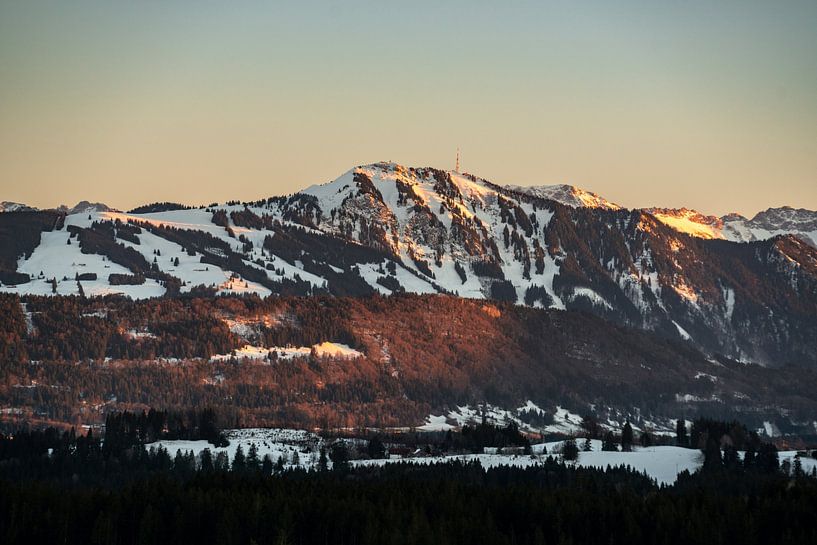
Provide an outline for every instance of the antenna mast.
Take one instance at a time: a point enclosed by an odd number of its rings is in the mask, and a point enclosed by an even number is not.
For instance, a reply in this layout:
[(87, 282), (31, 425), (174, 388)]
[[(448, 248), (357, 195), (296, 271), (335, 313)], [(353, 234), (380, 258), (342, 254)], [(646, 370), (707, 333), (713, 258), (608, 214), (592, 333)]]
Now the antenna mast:
[(458, 146), (457, 148), (456, 159), (456, 163), (455, 172), (458, 173), (460, 172), (460, 151)]

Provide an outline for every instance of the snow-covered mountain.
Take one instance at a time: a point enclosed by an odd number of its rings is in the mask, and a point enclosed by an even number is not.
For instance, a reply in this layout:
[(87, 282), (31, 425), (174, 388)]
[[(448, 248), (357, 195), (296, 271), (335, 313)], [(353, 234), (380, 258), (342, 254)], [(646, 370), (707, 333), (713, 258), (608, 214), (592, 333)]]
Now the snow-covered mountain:
[(103, 203), (97, 202), (90, 202), (86, 200), (82, 200), (72, 207), (68, 207), (67, 205), (61, 205), (56, 209), (67, 214), (74, 214), (98, 212), (106, 212), (115, 210)]
[(187, 292), (220, 293), (364, 295), (374, 293), (445, 293), (471, 298), (493, 298), (530, 306), (589, 311), (618, 323), (658, 332), (737, 359), (772, 364), (817, 362), (817, 250), (813, 247), (811, 211), (771, 209), (750, 220), (733, 216), (715, 219), (689, 210), (625, 210), (594, 194), (563, 185), (526, 188), (500, 186), (469, 174), (381, 163), (354, 168), (333, 181), (288, 196), (201, 208), (171, 210), (171, 204), (142, 208), (161, 212), (125, 213), (90, 205), (74, 213), (47, 211), (34, 223), (15, 223), (14, 214), (0, 214), (0, 227), (25, 232), (2, 254), (1, 290), (23, 294), (125, 294), (135, 298)]
[[(63, 204), (53, 209), (66, 214), (71, 214), (86, 213), (98, 211), (110, 211), (115, 210), (103, 203), (82, 200), (75, 205), (71, 207)], [(7, 212), (32, 211), (37, 211), (40, 209), (23, 204), (9, 201), (2, 201), (0, 204), (0, 213)]]
[(664, 223), (677, 230), (700, 238), (728, 240), (738, 242), (746, 242), (769, 239), (775, 236), (789, 234), (794, 235), (812, 246), (817, 247), (817, 211), (787, 207), (770, 208), (757, 214), (751, 219), (735, 213), (720, 217), (705, 215), (691, 209), (666, 209), (654, 208), (646, 210)]
[(34, 210), (34, 209), (24, 204), (8, 201), (2, 201), (0, 204), (0, 213), (7, 212)]
[(620, 206), (605, 199), (597, 194), (571, 185), (563, 184), (557, 185), (531, 186), (519, 186), (509, 185), (505, 187), (510, 190), (540, 198), (552, 200), (571, 207), (582, 207), (597, 208), (615, 210), (621, 209)]

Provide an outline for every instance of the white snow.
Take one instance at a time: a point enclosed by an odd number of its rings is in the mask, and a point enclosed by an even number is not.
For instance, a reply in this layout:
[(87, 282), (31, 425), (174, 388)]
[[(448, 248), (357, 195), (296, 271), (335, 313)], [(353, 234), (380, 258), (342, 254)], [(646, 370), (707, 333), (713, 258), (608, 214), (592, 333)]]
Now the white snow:
[(135, 339), (156, 338), (156, 335), (148, 331), (144, 330), (128, 329), (130, 330), (125, 331), (125, 335)]
[(574, 300), (579, 297), (583, 297), (589, 299), (594, 305), (601, 306), (610, 310), (614, 309), (604, 298), (595, 291), (589, 288), (583, 287), (577, 287), (573, 289), (573, 298)]
[(534, 433), (567, 434), (573, 434), (581, 431), (582, 417), (563, 408), (557, 406), (553, 416), (553, 423), (542, 427), (532, 426), (521, 420), (518, 415), (525, 411), (532, 411), (543, 415), (547, 412), (529, 400), (524, 406), (517, 408), (514, 412), (487, 404), (483, 406), (473, 407), (468, 405), (464, 406), (458, 406), (455, 410), (451, 410), (446, 416), (448, 421), (456, 422), (457, 427), (461, 427), (467, 424), (471, 425), (481, 422), (484, 414), (486, 422), (494, 425), (505, 426), (511, 422), (515, 422), (521, 430)]
[(780, 436), (781, 433), (778, 427), (772, 422), (764, 421), (763, 426), (759, 432), (766, 435), (766, 436), (771, 438)]
[(365, 356), (362, 353), (344, 344), (325, 341), (309, 347), (281, 347), (277, 346), (267, 347), (260, 347), (247, 344), (233, 351), (233, 353), (215, 355), (210, 358), (211, 361), (226, 361), (234, 358), (239, 360), (243, 359), (266, 360), (272, 354), (281, 360), (308, 357), (314, 351), (317, 357), (337, 359), (352, 359)]
[(27, 336), (31, 336), (35, 331), (35, 327), (33, 321), (33, 312), (29, 311), (26, 303), (21, 302), (22, 311), (25, 317), (26, 329)]
[[(632, 452), (601, 452), (601, 441), (591, 440), (592, 452), (579, 452), (579, 458), (573, 465), (580, 467), (594, 467), (602, 469), (609, 467), (628, 466), (638, 472), (645, 473), (660, 484), (668, 485), (674, 483), (678, 475), (685, 470), (695, 472), (702, 464), (702, 453), (698, 450), (669, 446), (657, 446), (644, 449), (636, 446)], [(403, 462), (418, 464), (444, 463), (453, 461), (478, 462), (486, 469), (499, 466), (528, 467), (541, 464), (550, 456), (558, 457), (562, 442), (549, 442), (532, 446), (533, 455), (474, 454), (409, 458), (394, 458), (386, 460), (361, 460), (354, 463), (358, 465), (380, 465)], [(578, 445), (581, 450), (583, 443), (580, 439)], [(542, 453), (546, 447), (547, 453)]]
[(703, 402), (720, 401), (720, 398), (716, 395), (712, 395), (706, 398), (698, 396), (691, 394), (676, 394), (675, 398), (677, 402), (694, 403)]
[(351, 359), (363, 357), (362, 353), (352, 348), (345, 344), (326, 341), (312, 346), (318, 357), (323, 357), (339, 359)]
[(735, 300), (735, 292), (730, 288), (725, 288), (724, 290), (725, 312), (725, 316), (728, 321), (730, 321), (734, 312)]
[(297, 452), (300, 459), (300, 464), (309, 467), (317, 464), (319, 453), (319, 445), (323, 442), (316, 434), (302, 430), (296, 430), (265, 428), (251, 428), (247, 429), (226, 430), (225, 434), (230, 443), (228, 447), (217, 448), (205, 440), (190, 441), (182, 440), (170, 440), (160, 441), (146, 445), (147, 449), (164, 447), (172, 457), (179, 451), (184, 452), (191, 452), (198, 457), (206, 449), (210, 450), (214, 458), (220, 452), (226, 453), (231, 463), (240, 445), (246, 456), (252, 444), (258, 449), (258, 456), (261, 460), (265, 455), (269, 455), (272, 461), (276, 462), (279, 457), (283, 457), (287, 466), (292, 467), (293, 454)]
[(139, 299), (162, 296), (166, 290), (154, 280), (148, 278), (143, 285), (133, 285), (111, 286), (108, 282), (108, 276), (113, 273), (130, 274), (130, 270), (108, 260), (103, 256), (92, 254), (83, 254), (76, 239), (71, 239), (71, 244), (67, 244), (69, 233), (64, 230), (41, 233), (41, 242), (28, 259), (22, 258), (18, 263), (18, 272), (28, 274), (33, 278), (30, 282), (16, 286), (1, 286), (1, 290), (20, 294), (49, 295), (53, 294), (51, 279), (56, 279), (57, 285), (56, 293), (60, 295), (75, 295), (80, 292), (75, 279), (77, 274), (97, 273), (97, 280), (80, 281), (86, 296), (98, 296), (112, 294), (123, 294), (135, 299)]
[(672, 213), (666, 213), (657, 211), (653, 212), (653, 216), (659, 220), (677, 231), (691, 235), (700, 238), (710, 239), (723, 238), (719, 226), (706, 223), (707, 219), (717, 221), (717, 218), (705, 218), (698, 213), (692, 210), (683, 209)]
[[(671, 484), (675, 481), (678, 474), (685, 470), (693, 472), (699, 468), (703, 461), (701, 451), (672, 446), (658, 446), (646, 448), (634, 447), (633, 452), (607, 452), (601, 451), (601, 442), (594, 439), (592, 452), (580, 452), (577, 465), (583, 467), (590, 467), (605, 468), (609, 466), (628, 466), (639, 472), (644, 472), (660, 484)], [(581, 440), (578, 445), (581, 449)]]
[(233, 358), (240, 360), (241, 359), (248, 359), (263, 360), (268, 358), (271, 351), (276, 348), (266, 348), (249, 345), (245, 345), (233, 351), (235, 353), (227, 354), (223, 354), (215, 355), (210, 358), (211, 361), (222, 361), (229, 360)]
[(672, 322), (675, 326), (676, 327), (679, 334), (684, 340), (691, 340), (692, 338), (690, 334), (679, 324), (675, 321), (673, 320)]
[[(209, 449), (214, 457), (221, 452), (227, 453), (231, 462), (240, 445), (245, 456), (253, 443), (258, 450), (259, 460), (268, 454), (274, 463), (281, 456), (287, 467), (292, 467), (293, 453), (298, 452), (300, 467), (309, 468), (317, 465), (320, 448), (326, 441), (314, 433), (303, 430), (264, 428), (251, 428), (224, 431), (231, 444), (227, 447), (217, 448), (205, 441), (166, 440), (146, 445), (147, 448), (165, 447), (172, 457), (179, 451), (192, 453), (198, 457), (204, 449)], [(702, 466), (703, 456), (699, 450), (671, 446), (637, 447), (631, 452), (606, 452), (601, 450), (601, 441), (592, 439), (590, 452), (581, 451), (585, 442), (578, 438), (577, 443), (580, 449), (578, 461), (568, 463), (580, 467), (593, 467), (603, 469), (608, 467), (627, 466), (638, 472), (645, 473), (659, 484), (669, 485), (675, 482), (677, 475), (684, 471), (695, 472)], [(541, 464), (550, 456), (559, 458), (563, 441), (532, 444), (532, 455), (486, 454), (476, 454), (414, 457), (371, 460), (367, 459), (352, 461), (353, 466), (381, 466), (388, 463), (404, 463), (421, 464), (446, 463), (451, 461), (478, 462), (486, 469), (500, 466), (529, 467)], [(802, 469), (807, 472), (817, 465), (817, 459), (801, 457)], [(779, 456), (780, 461), (789, 460), (792, 464), (797, 451), (780, 451)], [(441, 425), (445, 416), (429, 418), (429, 426)], [(442, 431), (440, 428), (426, 431)]]
[(447, 431), (455, 428), (455, 426), (447, 423), (447, 417), (444, 415), (437, 416), (433, 415), (429, 415), (426, 419), (426, 423), (417, 427), (417, 430), (430, 432), (433, 431)]
[(597, 194), (571, 185), (563, 184), (556, 185), (524, 186), (508, 185), (507, 188), (513, 191), (524, 193), (537, 197), (556, 201), (568, 206), (575, 207), (600, 208), (611, 210), (617, 210), (622, 207), (605, 199)]

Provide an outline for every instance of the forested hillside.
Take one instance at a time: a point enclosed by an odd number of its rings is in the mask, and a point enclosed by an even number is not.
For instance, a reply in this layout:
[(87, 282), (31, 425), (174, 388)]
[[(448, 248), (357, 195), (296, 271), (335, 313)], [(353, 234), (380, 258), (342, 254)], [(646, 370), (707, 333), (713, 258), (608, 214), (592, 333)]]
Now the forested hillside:
[(531, 402), (553, 415), (557, 406), (621, 422), (630, 415), (647, 427), (686, 415), (737, 416), (760, 428), (764, 421), (774, 422), (781, 431), (811, 432), (817, 376), (810, 368), (787, 366), (776, 370), (703, 355), (688, 344), (613, 325), (591, 314), (539, 309), (446, 296), (302, 297), (261, 299), (257, 297), (170, 298), (136, 301), (125, 298), (20, 297), (0, 295), (0, 355), (0, 401), (5, 419), (100, 423), (108, 411), (120, 408), (181, 408), (213, 406), (235, 416), (234, 424), (307, 427), (420, 425), (429, 414), (447, 414), (459, 406), (487, 404), (511, 410)]

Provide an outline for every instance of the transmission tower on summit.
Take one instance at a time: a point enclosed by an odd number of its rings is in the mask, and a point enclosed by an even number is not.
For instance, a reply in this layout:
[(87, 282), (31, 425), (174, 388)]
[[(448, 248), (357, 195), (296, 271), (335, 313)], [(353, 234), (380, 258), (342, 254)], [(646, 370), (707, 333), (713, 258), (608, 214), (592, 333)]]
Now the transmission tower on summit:
[(458, 173), (460, 172), (460, 151), (458, 146), (457, 148), (456, 157), (456, 161), (455, 172)]

